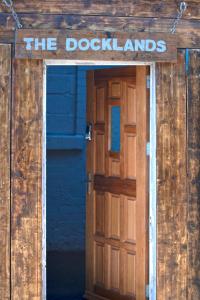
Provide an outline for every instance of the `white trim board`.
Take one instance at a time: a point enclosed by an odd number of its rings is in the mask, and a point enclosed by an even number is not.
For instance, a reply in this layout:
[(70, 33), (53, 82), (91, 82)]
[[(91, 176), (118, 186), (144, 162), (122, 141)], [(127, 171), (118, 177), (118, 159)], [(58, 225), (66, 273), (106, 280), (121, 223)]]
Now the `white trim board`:
[(42, 224), (43, 228), (42, 255), (42, 272), (43, 284), (42, 299), (46, 300), (46, 70), (47, 66), (60, 65), (70, 65), (81, 66), (96, 65), (101, 66), (106, 65), (113, 66), (148, 65), (150, 66), (150, 135), (149, 178), (149, 300), (156, 300), (156, 288), (157, 268), (156, 264), (157, 258), (157, 199), (156, 172), (156, 135), (157, 131), (156, 126), (156, 80), (155, 63), (149, 62), (137, 62), (129, 61), (131, 62), (109, 61), (94, 61), (72, 60), (74, 61), (66, 60), (44, 60), (43, 85), (43, 155), (43, 180), (42, 185), (43, 189), (42, 196), (42, 216), (43, 220)]
[(156, 64), (152, 62), (143, 62), (137, 61), (139, 62), (129, 61), (102, 61), (82, 60), (60, 60), (56, 59), (56, 60), (47, 59), (45, 60), (44, 61), (45, 65), (65, 65), (85, 66), (95, 65), (100, 66), (105, 66), (103, 65), (112, 66), (121, 66), (140, 65), (147, 65), (152, 66)]
[(46, 300), (46, 148), (46, 118), (46, 66), (47, 65), (43, 64), (43, 108), (42, 106), (43, 112), (43, 118), (42, 122), (43, 126), (42, 133), (43, 138), (42, 145), (42, 300)]

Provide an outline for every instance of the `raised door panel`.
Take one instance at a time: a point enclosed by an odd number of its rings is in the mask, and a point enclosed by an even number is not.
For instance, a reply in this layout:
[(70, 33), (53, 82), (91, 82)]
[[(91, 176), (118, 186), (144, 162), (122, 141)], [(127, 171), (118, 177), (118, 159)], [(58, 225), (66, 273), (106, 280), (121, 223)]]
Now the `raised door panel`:
[(107, 91), (107, 87), (106, 83), (104, 83), (100, 82), (100, 83), (96, 85), (95, 89), (94, 102), (94, 125), (93, 123), (94, 131), (94, 170), (95, 174), (104, 175), (105, 173), (106, 164), (105, 151), (106, 144), (105, 127), (105, 106)]
[(94, 163), (95, 167), (95, 174), (102, 175), (106, 174), (105, 173), (105, 137), (104, 133), (100, 132), (96, 132), (95, 135), (95, 159)]
[(136, 199), (132, 197), (126, 197), (125, 195), (124, 200), (124, 210), (123, 221), (124, 227), (123, 225), (124, 233), (124, 240), (130, 243), (136, 243)]
[(94, 221), (95, 227), (95, 234), (98, 235), (104, 236), (105, 234), (105, 193), (100, 192), (96, 192), (94, 198), (95, 196), (95, 209), (94, 213), (95, 223)]
[(125, 133), (124, 136), (124, 168), (125, 178), (132, 179), (136, 178), (136, 138), (135, 134), (129, 133)]
[(129, 83), (128, 85), (127, 83), (127, 89), (126, 94), (127, 98), (126, 98), (125, 115), (125, 120), (126, 124), (136, 124), (136, 89), (135, 85)]
[(120, 240), (120, 197), (119, 195), (109, 194), (110, 208), (109, 223), (110, 221), (110, 238)]
[(121, 80), (109, 80), (109, 97), (112, 98), (120, 98), (121, 96), (121, 89), (122, 87)]
[(109, 176), (120, 177), (120, 160), (116, 158), (113, 158), (111, 155), (109, 158)]
[(96, 114), (96, 120), (95, 118), (96, 123), (104, 123), (105, 119), (105, 110), (104, 112), (105, 105), (106, 93), (106, 89), (105, 85), (100, 85), (96, 87), (96, 108), (95, 106)]
[(135, 296), (136, 294), (136, 257), (134, 253), (128, 252), (126, 254), (126, 273), (125, 271), (126, 277), (126, 294), (131, 296)]
[(99, 243), (95, 243), (95, 261), (94, 265), (95, 269), (94, 275), (95, 273), (95, 284), (100, 286), (103, 287), (105, 286), (105, 248), (104, 244)]
[(117, 292), (120, 292), (120, 249), (118, 248), (111, 247), (110, 258), (111, 264), (110, 262), (111, 271), (110, 269), (111, 279), (111, 286), (110, 284), (111, 289)]

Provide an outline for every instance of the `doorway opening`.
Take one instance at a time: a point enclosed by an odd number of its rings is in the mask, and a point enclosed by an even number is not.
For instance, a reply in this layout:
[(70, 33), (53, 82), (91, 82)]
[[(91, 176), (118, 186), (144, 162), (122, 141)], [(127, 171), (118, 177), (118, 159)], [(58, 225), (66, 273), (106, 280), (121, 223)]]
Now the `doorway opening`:
[[(138, 284), (135, 271), (136, 233), (134, 218), (141, 218), (136, 216), (136, 189), (136, 174), (134, 170), (136, 162), (136, 134), (139, 130), (136, 126), (136, 115), (143, 112), (140, 108), (136, 111), (136, 76), (145, 76), (144, 81), (146, 94), (142, 96), (147, 98), (146, 138), (143, 147), (149, 142), (151, 156), (147, 168), (147, 179), (150, 183), (146, 202), (146, 214), (145, 227), (149, 222), (149, 234), (144, 232), (146, 241), (146, 255), (140, 258), (145, 259), (144, 290), (149, 283), (150, 299), (155, 299), (156, 260), (155, 210), (156, 197), (151, 185), (155, 188), (155, 144), (150, 141), (155, 141), (155, 132), (151, 134), (151, 129), (155, 129), (155, 77), (153, 64), (146, 64), (141, 74), (142, 67), (137, 66), (101, 65), (80, 65), (80, 62), (71, 63), (67, 62), (46, 61), (45, 66), (46, 79), (44, 85), (45, 89), (44, 132), (46, 136), (46, 149), (44, 153), (44, 162), (46, 156), (46, 167), (43, 178), (46, 189), (46, 195), (43, 200), (43, 217), (46, 221), (43, 225), (43, 298), (50, 300), (64, 299), (79, 300), (85, 295), (86, 299), (111, 299), (115, 297), (122, 299), (134, 299)], [(129, 149), (129, 158), (126, 162), (125, 148)], [(150, 74), (150, 86), (145, 85)], [(121, 215), (126, 212), (128, 219)], [(127, 265), (127, 269), (122, 270), (122, 266)], [(123, 270), (124, 278), (120, 277)], [(139, 126), (144, 123), (140, 121)], [(91, 162), (93, 170), (91, 173)], [(123, 101), (127, 103), (125, 107)]]

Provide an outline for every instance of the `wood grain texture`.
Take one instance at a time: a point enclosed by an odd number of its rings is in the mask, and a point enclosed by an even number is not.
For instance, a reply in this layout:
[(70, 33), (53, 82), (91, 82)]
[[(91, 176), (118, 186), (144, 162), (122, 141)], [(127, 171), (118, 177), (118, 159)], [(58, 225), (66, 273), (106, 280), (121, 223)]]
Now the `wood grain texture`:
[(0, 263), (0, 299), (10, 300), (10, 124), (11, 90), (11, 47), (8, 45), (0, 45)]
[[(101, 298), (98, 299), (113, 300), (119, 300), (119, 296), (117, 292), (113, 291), (107, 291), (99, 286), (95, 286), (95, 290), (96, 294), (100, 295)], [(136, 298), (132, 296), (122, 295), (120, 295), (120, 300), (136, 300)], [(90, 298), (93, 300), (93, 299), (96, 300), (96, 298)]]
[[(132, 60), (141, 61), (167, 61), (171, 62), (176, 61), (177, 56), (176, 49), (177, 51), (176, 36), (171, 34), (165, 34), (165, 36), (160, 33), (153, 34), (149, 33), (135, 33), (105, 32), (99, 32), (60, 30), (39, 30), (21, 29), (16, 31), (15, 38), (15, 58), (46, 59), (77, 59), (88, 60), (88, 56), (92, 60), (107, 60), (134, 61)], [(85, 42), (80, 46), (76, 46), (74, 50), (66, 50), (66, 37), (76, 39), (79, 45), (79, 40), (86, 39), (91, 40), (97, 38), (99, 41), (96, 46), (100, 48), (94, 50), (90, 44)], [(31, 49), (27, 50), (25, 41), (23, 39), (32, 37), (33, 39), (38, 38), (40, 42), (43, 38), (45, 43), (44, 50), (42, 50), (40, 45), (39, 50), (35, 50), (34, 43), (31, 43)], [(56, 38), (57, 44), (56, 50), (49, 50), (48, 51), (45, 40), (50, 37)], [(136, 48), (134, 40), (145, 40), (145, 43), (142, 51)], [(124, 50), (127, 40), (133, 40), (133, 51), (128, 50)], [(154, 51), (148, 51), (148, 46), (144, 46), (148, 44), (148, 40), (153, 40), (156, 46), (155, 45)], [(163, 40), (165, 41), (165, 50), (161, 52), (159, 48), (159, 41)], [(102, 40), (105, 40), (110, 39), (109, 47), (104, 48)], [(151, 42), (149, 48), (153, 49)], [(117, 45), (113, 42), (117, 40)], [(121, 50), (119, 50), (119, 46), (121, 46)]]
[(157, 181), (158, 185), (157, 196), (157, 247), (158, 251), (157, 264), (157, 300), (163, 300), (176, 299), (183, 300), (187, 299), (187, 204), (187, 195), (186, 154), (186, 96), (185, 51), (178, 51), (178, 64), (158, 64), (157, 67), (157, 173)]
[[(80, 30), (111, 32), (117, 31), (126, 32), (150, 32), (154, 33), (158, 32), (169, 33), (174, 20), (173, 18), (161, 18), (127, 17), (97, 16), (55, 14), (38, 14), (34, 13), (28, 14), (24, 13), (19, 15), (24, 28), (41, 29), (57, 29)], [(197, 20), (187, 20), (181, 19), (177, 27), (177, 38), (178, 48), (196, 48), (200, 47), (200, 22)], [(10, 42), (14, 43), (14, 36), (15, 22), (10, 14), (2, 13), (0, 16), (0, 42)]]
[[(98, 1), (100, 0), (77, 0), (76, 2), (72, 2), (68, 0), (45, 0), (41, 2), (37, 0), (31, 1), (20, 1), (16, 1), (14, 7), (18, 12), (31, 13), (35, 12), (40, 13), (60, 13), (84, 15), (93, 15), (128, 16), (151, 17), (176, 17), (179, 6), (179, 0), (168, 0), (164, 1), (156, 0), (153, 1), (149, 0), (138, 0), (134, 1), (128, 0), (114, 0), (110, 1), (104, 0)], [(200, 19), (200, 9), (198, 0), (187, 0), (188, 8), (184, 15), (184, 18), (195, 19)], [(0, 11), (6, 11), (5, 7), (0, 6)]]
[[(156, 18), (131, 16), (132, 17), (117, 17), (98, 15), (97, 16), (91, 15), (83, 15), (85, 14), (77, 15), (68, 15), (63, 13), (57, 14), (37, 14), (37, 12), (28, 14), (26, 13), (20, 13), (19, 16), (24, 28), (27, 29), (61, 29), (82, 30), (86, 29), (90, 30), (109, 31), (137, 32), (164, 32), (169, 33), (170, 30), (173, 24), (174, 18), (171, 16), (167, 18), (161, 18), (160, 16)], [(194, 33), (198, 33), (199, 24), (199, 20), (181, 19), (177, 27), (177, 32), (180, 33), (186, 32), (187, 34), (185, 37), (187, 40), (188, 36), (187, 28), (191, 28)], [(11, 15), (7, 13), (0, 13), (0, 30), (15, 30), (15, 23)]]
[(118, 194), (121, 192), (123, 194), (129, 196), (135, 197), (136, 195), (136, 184), (135, 180), (127, 179), (122, 179), (114, 177), (105, 177), (101, 175), (95, 175), (94, 180), (94, 186), (96, 190), (104, 192), (107, 191), (111, 193)]
[(188, 98), (187, 105), (188, 111), (187, 120), (188, 154), (188, 171), (188, 219), (187, 221), (188, 237), (188, 300), (195, 300), (200, 299), (200, 226), (200, 156), (200, 87), (200, 50), (191, 50), (187, 51), (188, 73)]
[[(61, 29), (78, 30), (101, 31), (106, 31), (111, 32), (115, 31), (130, 32), (162, 32), (169, 33), (172, 26), (174, 20), (172, 17), (166, 18), (155, 18), (133, 17), (120, 17), (104, 16), (100, 15), (96, 16), (82, 15), (51, 14), (39, 14), (35, 13), (29, 14), (23, 13), (25, 14), (19, 14), (20, 19), (25, 29)], [(179, 38), (181, 45), (188, 43), (192, 38), (193, 46), (199, 41), (199, 33), (200, 25), (198, 20), (189, 20), (181, 19), (177, 27), (177, 33), (180, 34)], [(0, 30), (4, 31), (7, 30), (15, 30), (15, 23), (11, 15), (3, 12), (0, 16)]]
[(43, 82), (42, 78), (43, 72), (43, 66), (42, 61), (26, 60), (17, 61), (17, 59), (14, 64), (14, 98), (12, 112), (12, 202), (11, 206), (12, 222), (11, 255), (11, 278), (11, 298), (17, 300), (41, 300), (41, 293), (42, 281), (41, 277), (42, 267), (42, 260), (41, 256), (42, 252), (42, 222), (41, 218), (42, 210), (42, 193), (41, 189), (42, 177), (42, 110)]
[[(88, 83), (88, 122), (93, 123), (93, 139), (88, 145), (87, 159), (88, 163), (88, 170), (91, 174), (87, 198), (87, 216), (86, 220), (87, 228), (86, 242), (87, 246), (86, 298), (88, 299), (88, 293), (95, 293), (100, 297), (107, 299), (144, 300), (145, 296), (145, 285), (147, 281), (147, 268), (148, 261), (147, 257), (146, 240), (148, 232), (146, 231), (147, 205), (146, 141), (147, 130), (146, 115), (148, 114), (146, 102), (147, 98), (146, 91), (146, 66), (137, 67), (118, 67), (115, 71), (106, 69), (96, 70), (94, 74), (89, 73), (90, 79)], [(112, 127), (111, 107), (120, 106), (120, 118), (118, 122), (120, 134), (120, 149), (115, 152), (111, 152)], [(138, 172), (124, 172), (125, 167), (123, 161), (127, 156), (129, 164)], [(128, 148), (125, 144), (124, 135), (130, 135), (131, 142)], [(127, 132), (127, 125), (131, 133)], [(97, 139), (99, 135), (104, 138)], [(130, 108), (131, 114), (127, 114)], [(112, 164), (114, 160), (117, 166)], [(134, 126), (134, 133), (131, 131)], [(137, 106), (135, 102), (137, 98)]]
[[(12, 30), (5, 30), (5, 28), (4, 26), (4, 30), (1, 30), (0, 28), (0, 43), (5, 44), (10, 44), (14, 43), (14, 31)], [(1, 19), (1, 15), (0, 18)], [(1, 23), (1, 20), (0, 21)]]

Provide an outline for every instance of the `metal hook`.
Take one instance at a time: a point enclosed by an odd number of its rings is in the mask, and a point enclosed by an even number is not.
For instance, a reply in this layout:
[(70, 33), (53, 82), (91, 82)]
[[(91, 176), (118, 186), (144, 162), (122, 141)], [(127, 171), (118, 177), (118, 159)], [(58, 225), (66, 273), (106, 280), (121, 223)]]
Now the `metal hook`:
[(181, 2), (180, 5), (180, 9), (181, 11), (185, 11), (187, 8), (187, 3), (185, 2)]

